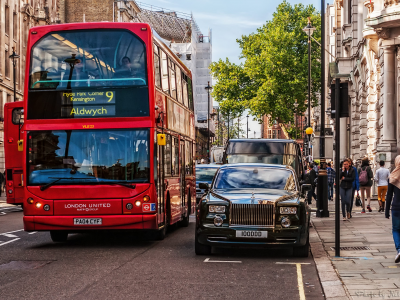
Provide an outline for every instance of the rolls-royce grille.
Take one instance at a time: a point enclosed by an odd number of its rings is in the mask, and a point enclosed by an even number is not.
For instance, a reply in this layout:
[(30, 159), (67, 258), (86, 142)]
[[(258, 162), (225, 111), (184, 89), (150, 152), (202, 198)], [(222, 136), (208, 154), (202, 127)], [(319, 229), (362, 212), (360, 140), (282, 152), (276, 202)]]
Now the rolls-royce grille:
[(230, 212), (231, 216), (231, 221), (230, 225), (235, 226), (241, 225), (246, 226), (274, 226), (274, 204), (231, 204)]

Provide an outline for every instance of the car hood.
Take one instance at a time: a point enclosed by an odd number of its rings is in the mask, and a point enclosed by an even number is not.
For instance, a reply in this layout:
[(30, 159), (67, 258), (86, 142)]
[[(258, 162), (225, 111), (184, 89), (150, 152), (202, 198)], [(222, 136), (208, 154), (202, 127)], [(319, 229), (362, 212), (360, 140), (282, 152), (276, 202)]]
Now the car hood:
[(217, 190), (213, 190), (210, 192), (209, 199), (210, 201), (217, 200), (227, 200), (233, 203), (238, 204), (250, 204), (269, 203), (286, 202), (295, 204), (299, 201), (300, 193), (298, 192), (291, 192), (282, 190), (262, 189), (219, 189)]

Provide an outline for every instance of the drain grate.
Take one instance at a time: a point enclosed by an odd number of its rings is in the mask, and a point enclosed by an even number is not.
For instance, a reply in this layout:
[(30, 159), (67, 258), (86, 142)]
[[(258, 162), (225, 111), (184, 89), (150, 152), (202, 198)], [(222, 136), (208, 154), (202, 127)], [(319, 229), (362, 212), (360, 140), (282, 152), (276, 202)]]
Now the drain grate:
[[(356, 246), (354, 247), (340, 247), (340, 250), (345, 251), (356, 251), (371, 250), (368, 246)], [(335, 248), (336, 247), (330, 247), (334, 252)]]

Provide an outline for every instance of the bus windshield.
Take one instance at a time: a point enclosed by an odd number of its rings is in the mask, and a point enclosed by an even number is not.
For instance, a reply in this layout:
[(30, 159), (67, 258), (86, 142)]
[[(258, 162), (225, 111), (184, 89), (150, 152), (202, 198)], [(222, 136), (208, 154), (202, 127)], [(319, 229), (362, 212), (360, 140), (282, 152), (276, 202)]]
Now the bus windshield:
[(146, 53), (146, 47), (143, 41), (129, 31), (121, 29), (95, 29), (91, 30), (60, 31), (49, 33), (32, 46), (30, 57), (28, 108), (27, 119), (95, 118), (114, 117), (137, 117), (149, 115), (149, 96), (147, 80)]
[(145, 61), (145, 44), (137, 37), (126, 30), (115, 30), (98, 29), (94, 30), (62, 31), (48, 34), (32, 47), (30, 71), (30, 89), (69, 89), (75, 87), (107, 87), (141, 85), (147, 85)]
[(49, 183), (59, 179), (56, 184), (105, 184), (115, 182), (134, 182), (141, 183), (149, 181), (149, 130), (142, 129), (138, 130), (113, 130), (70, 130), (48, 131), (33, 131), (28, 133), (29, 148), (28, 159), (28, 185), (40, 185)]

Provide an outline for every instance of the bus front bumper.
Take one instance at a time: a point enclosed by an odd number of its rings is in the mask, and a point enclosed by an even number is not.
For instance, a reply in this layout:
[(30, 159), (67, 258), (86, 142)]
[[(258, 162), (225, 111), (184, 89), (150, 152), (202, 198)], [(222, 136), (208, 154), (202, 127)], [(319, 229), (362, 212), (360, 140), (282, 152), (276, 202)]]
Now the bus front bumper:
[[(157, 214), (147, 214), (145, 215), (94, 215), (86, 216), (88, 215), (70, 216), (24, 216), (23, 218), (25, 231), (39, 231), (60, 230), (79, 231), (90, 230), (137, 229), (158, 229), (157, 222)], [(74, 219), (101, 219), (101, 224), (93, 225), (74, 225)]]

